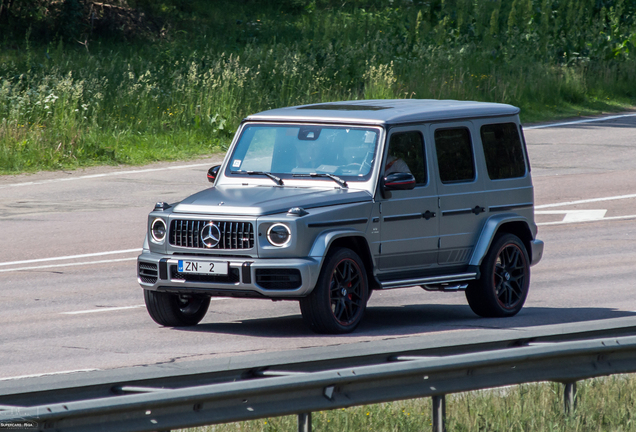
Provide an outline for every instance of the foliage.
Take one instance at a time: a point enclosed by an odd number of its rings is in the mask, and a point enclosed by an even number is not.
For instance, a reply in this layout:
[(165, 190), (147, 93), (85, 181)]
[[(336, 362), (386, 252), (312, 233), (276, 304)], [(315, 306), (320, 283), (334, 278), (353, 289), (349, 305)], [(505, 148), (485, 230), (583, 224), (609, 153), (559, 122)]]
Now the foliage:
[(333, 100), (369, 98), (446, 98), (502, 102), (521, 106), (524, 121), (623, 107), (636, 99), (636, 0), (273, 0), (151, 0), (0, 0), (0, 36), (5, 42), (0, 54), (0, 172), (53, 169), (98, 163), (137, 163), (205, 154), (225, 148), (241, 119), (253, 112), (276, 107)]

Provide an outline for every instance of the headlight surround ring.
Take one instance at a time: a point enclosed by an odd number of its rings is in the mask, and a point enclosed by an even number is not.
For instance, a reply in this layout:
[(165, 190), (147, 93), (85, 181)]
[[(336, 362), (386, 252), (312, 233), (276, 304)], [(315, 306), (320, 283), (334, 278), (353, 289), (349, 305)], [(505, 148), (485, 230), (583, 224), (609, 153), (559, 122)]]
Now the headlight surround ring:
[(270, 244), (276, 247), (284, 247), (288, 245), (291, 241), (291, 231), (288, 226), (282, 223), (274, 223), (267, 231), (267, 238)]
[(167, 234), (167, 226), (165, 221), (161, 218), (155, 218), (151, 225), (150, 233), (153, 240), (158, 243), (162, 243), (165, 239)]

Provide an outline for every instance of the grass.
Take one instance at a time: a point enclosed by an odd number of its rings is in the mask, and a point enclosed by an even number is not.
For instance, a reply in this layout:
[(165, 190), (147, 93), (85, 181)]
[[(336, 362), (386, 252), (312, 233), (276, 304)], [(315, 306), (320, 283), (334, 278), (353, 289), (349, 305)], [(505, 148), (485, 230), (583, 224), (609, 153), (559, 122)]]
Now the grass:
[(528, 122), (630, 109), (636, 101), (636, 5), (633, 1), (611, 0), (602, 3), (584, 0), (516, 0), (512, 2), (371, 0), (353, 0), (337, 5), (330, 0), (265, 2), (220, 0), (213, 2), (168, 0), (148, 2), (130, 0), (131, 4), (145, 5), (169, 30), (164, 38), (130, 39), (87, 35), (82, 46), (73, 38), (56, 34), (44, 38), (42, 31), (6, 34), (0, 56), (0, 174), (69, 168), (100, 164), (141, 164), (155, 161), (184, 159), (224, 151), (242, 118), (251, 113), (276, 107), (326, 101), (371, 98), (422, 98), (476, 100), (508, 103), (521, 107), (523, 121)]
[[(563, 405), (563, 386), (555, 383), (541, 383), (450, 395), (446, 396), (447, 431), (499, 431), (528, 432), (561, 431), (565, 432), (604, 431), (636, 431), (636, 377), (621, 375), (578, 382), (577, 405), (573, 415), (565, 415)], [(325, 431), (352, 432), (369, 431), (380, 432), (397, 431), (401, 432), (431, 430), (431, 407), (430, 398), (425, 398), (312, 413), (312, 429), (317, 432)], [(296, 416), (281, 417), (217, 425), (184, 430), (190, 432), (280, 432), (297, 430)]]

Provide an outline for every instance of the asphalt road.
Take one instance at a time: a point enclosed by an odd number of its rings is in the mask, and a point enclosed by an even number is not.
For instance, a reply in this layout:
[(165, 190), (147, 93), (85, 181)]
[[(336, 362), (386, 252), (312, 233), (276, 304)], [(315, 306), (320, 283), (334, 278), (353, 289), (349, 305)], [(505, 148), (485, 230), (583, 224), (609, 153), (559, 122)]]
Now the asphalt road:
[(526, 128), (525, 133), (533, 169), (539, 237), (547, 243), (543, 261), (533, 269), (531, 288), (526, 305), (517, 317), (506, 319), (478, 319), (470, 310), (462, 293), (429, 293), (417, 288), (374, 293), (364, 321), (354, 334), (341, 336), (317, 336), (304, 328), (296, 302), (223, 299), (214, 300), (204, 321), (194, 328), (161, 328), (150, 319), (143, 305), (143, 294), (136, 281), (135, 258), (143, 240), (146, 216), (156, 201), (176, 201), (208, 186), (205, 173), (219, 158), (132, 168), (98, 168), (72, 172), (0, 177), (0, 380), (21, 376), (93, 369), (101, 369), (324, 346), (450, 332), (465, 334), (467, 339), (485, 329), (515, 329), (521, 332), (534, 326), (636, 316), (635, 264), (636, 260), (636, 116), (629, 116), (603, 121), (539, 128)]

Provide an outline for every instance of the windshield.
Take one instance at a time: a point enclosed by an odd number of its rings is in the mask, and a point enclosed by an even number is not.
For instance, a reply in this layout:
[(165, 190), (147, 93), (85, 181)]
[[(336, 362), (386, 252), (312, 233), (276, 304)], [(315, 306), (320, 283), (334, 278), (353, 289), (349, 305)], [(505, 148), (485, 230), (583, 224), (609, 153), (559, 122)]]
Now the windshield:
[(348, 181), (363, 181), (369, 178), (373, 164), (379, 130), (374, 128), (361, 128), (334, 126), (302, 125), (247, 125), (243, 130), (229, 163), (225, 174), (236, 175), (248, 175), (248, 172), (261, 172), (270, 173), (285, 178), (292, 178), (294, 174), (329, 174), (342, 177)]

